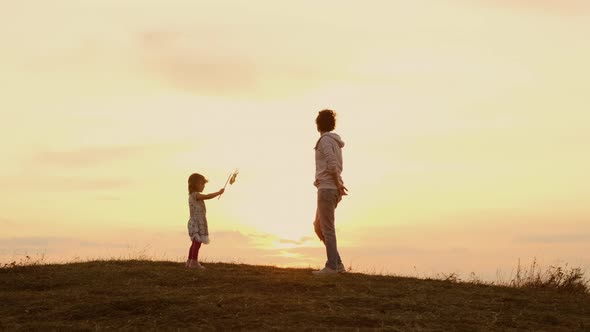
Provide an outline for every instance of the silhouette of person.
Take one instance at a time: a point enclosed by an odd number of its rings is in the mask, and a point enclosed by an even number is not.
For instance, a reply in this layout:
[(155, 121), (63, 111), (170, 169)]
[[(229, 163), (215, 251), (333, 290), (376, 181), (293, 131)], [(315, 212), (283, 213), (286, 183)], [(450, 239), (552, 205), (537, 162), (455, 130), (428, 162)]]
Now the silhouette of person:
[(336, 113), (328, 109), (324, 109), (318, 113), (315, 121), (320, 137), (315, 146), (315, 164), (316, 168), (314, 185), (317, 187), (317, 202), (316, 217), (314, 223), (314, 229), (316, 233), (325, 246), (326, 250), (327, 260), (323, 269), (312, 272), (316, 275), (333, 274), (345, 272), (345, 268), (343, 264), (337, 248), (337, 242), (335, 228), (335, 210), (343, 195), (347, 195), (348, 190), (344, 185), (341, 175), (343, 167), (342, 149), (345, 145), (339, 135), (333, 132), (336, 124)]

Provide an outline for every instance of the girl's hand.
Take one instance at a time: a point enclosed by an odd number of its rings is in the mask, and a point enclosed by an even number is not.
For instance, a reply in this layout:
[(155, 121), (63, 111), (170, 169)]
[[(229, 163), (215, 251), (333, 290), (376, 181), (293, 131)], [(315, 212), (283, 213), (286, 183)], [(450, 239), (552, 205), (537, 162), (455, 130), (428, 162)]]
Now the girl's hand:
[(224, 193), (225, 189), (223, 188), (219, 190), (218, 193), (220, 195)]

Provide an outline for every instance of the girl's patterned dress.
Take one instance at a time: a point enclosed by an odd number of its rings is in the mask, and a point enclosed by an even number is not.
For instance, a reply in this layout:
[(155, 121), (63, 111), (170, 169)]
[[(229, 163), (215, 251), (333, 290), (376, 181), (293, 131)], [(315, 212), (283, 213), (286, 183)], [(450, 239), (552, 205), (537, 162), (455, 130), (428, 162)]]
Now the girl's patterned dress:
[(188, 200), (190, 213), (190, 218), (188, 222), (188, 233), (192, 241), (196, 241), (205, 244), (209, 244), (209, 237), (207, 220), (206, 215), (206, 206), (204, 200), (196, 200), (196, 193), (189, 194)]

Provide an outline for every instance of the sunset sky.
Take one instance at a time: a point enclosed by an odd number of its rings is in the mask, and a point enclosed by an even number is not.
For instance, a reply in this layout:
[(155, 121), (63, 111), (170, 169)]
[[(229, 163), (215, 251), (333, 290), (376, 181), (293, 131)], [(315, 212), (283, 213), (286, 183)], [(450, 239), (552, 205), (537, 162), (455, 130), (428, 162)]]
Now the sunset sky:
[(206, 201), (212, 242), (200, 251), (205, 260), (312, 267), (322, 266), (326, 255), (312, 228), (315, 205), (314, 171), (315, 117), (320, 109), (333, 108), (339, 116), (336, 131), (345, 140), (343, 178), (350, 192), (337, 209), (337, 232), (343, 262), (357, 271), (422, 275), (453, 272), (496, 278), (498, 271), (508, 276), (519, 260), (530, 263), (535, 257), (546, 266), (563, 262), (590, 270), (590, 4), (586, 1), (433, 0), (344, 2), (340, 1), (224, 1), (70, 0), (39, 1), (23, 0), (3, 3), (0, 13), (0, 148), (2, 152), (0, 172), (0, 262), (17, 260), (27, 255), (44, 255), (47, 261), (133, 256), (145, 253), (155, 259), (184, 260), (189, 248), (186, 180), (195, 171), (210, 178), (205, 192), (218, 191), (234, 168), (241, 169), (236, 182), (220, 199)]

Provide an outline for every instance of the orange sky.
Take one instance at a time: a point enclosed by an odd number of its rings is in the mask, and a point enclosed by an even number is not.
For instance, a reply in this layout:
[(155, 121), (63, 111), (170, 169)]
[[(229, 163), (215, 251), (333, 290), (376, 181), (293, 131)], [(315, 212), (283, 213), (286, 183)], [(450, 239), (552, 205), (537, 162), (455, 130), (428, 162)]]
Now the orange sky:
[(268, 264), (319, 266), (324, 250), (312, 236), (311, 221), (314, 212), (313, 145), (317, 137), (313, 121), (318, 110), (329, 106), (339, 113), (337, 131), (346, 142), (344, 180), (351, 191), (337, 211), (339, 239), (344, 260), (360, 269), (397, 273), (477, 272), (487, 276), (513, 267), (518, 258), (531, 261), (534, 256), (550, 265), (559, 260), (589, 268), (590, 222), (589, 131), (590, 7), (583, 1), (405, 1), (375, 1), (362, 5), (304, 1), (289, 7), (270, 1), (251, 3), (236, 1), (111, 1), (81, 2), (60, 0), (48, 4), (25, 1), (5, 5), (0, 15), (0, 82), (2, 86), (0, 140), (3, 157), (0, 172), (0, 199), (4, 202), (0, 219), (0, 258), (7, 260), (42, 251), (51, 259), (124, 255), (134, 248), (149, 248), (152, 255), (182, 260), (186, 250), (186, 179), (191, 172), (200, 172), (211, 178), (206, 191), (218, 190), (233, 167), (241, 170), (238, 180), (221, 200), (207, 202), (213, 243), (202, 251), (206, 258)]

